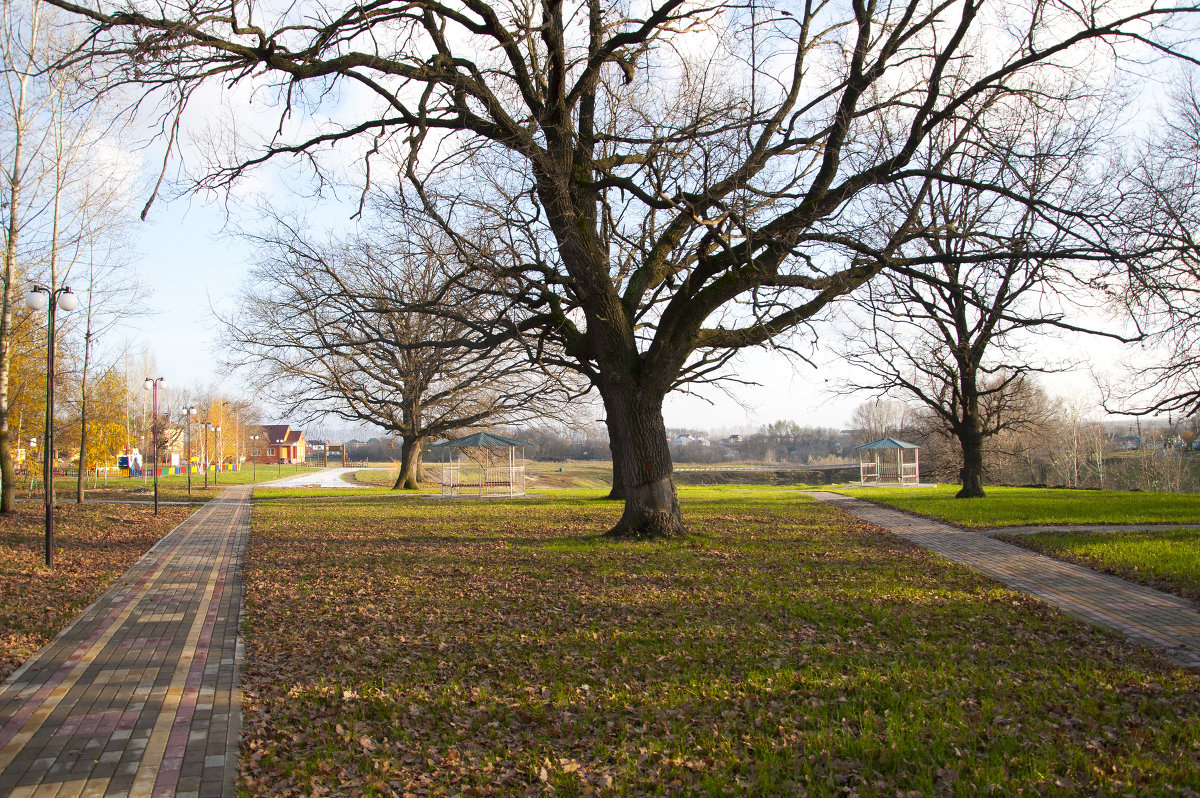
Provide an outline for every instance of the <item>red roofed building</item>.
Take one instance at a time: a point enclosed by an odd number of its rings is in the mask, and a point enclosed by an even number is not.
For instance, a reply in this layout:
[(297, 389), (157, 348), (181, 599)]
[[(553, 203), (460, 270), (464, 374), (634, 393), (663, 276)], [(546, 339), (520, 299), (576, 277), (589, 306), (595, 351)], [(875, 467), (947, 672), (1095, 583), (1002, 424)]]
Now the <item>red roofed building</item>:
[(256, 456), (249, 458), (259, 463), (268, 464), (280, 463), (297, 464), (305, 462), (306, 442), (302, 431), (293, 429), (287, 424), (263, 425), (264, 441), (259, 443)]

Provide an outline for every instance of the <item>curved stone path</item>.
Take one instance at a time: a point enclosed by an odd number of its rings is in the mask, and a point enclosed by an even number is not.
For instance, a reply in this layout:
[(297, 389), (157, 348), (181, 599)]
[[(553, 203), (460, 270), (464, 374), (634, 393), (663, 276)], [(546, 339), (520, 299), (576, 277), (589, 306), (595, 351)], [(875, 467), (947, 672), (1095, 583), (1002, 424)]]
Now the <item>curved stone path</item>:
[(242, 600), (242, 565), (249, 529), (251, 485), (230, 487), (163, 538), (93, 604), (0, 687), (0, 795), (23, 797), (88, 798), (95, 796), (234, 796), (240, 719), (238, 626)]
[(335, 468), (327, 468), (317, 471), (304, 472), (291, 476), (266, 482), (258, 483), (263, 487), (286, 488), (350, 488), (363, 487), (346, 481), (342, 478), (348, 474), (365, 469), (361, 467), (339, 467)]
[(968, 566), (1012, 588), (1034, 596), (1082, 620), (1123, 633), (1132, 640), (1158, 649), (1169, 659), (1187, 668), (1200, 669), (1200, 608), (1184, 599), (1023, 549), (985, 535), (848, 496), (822, 491), (805, 491), (810, 497), (833, 505), (861, 519), (876, 524), (950, 560)]

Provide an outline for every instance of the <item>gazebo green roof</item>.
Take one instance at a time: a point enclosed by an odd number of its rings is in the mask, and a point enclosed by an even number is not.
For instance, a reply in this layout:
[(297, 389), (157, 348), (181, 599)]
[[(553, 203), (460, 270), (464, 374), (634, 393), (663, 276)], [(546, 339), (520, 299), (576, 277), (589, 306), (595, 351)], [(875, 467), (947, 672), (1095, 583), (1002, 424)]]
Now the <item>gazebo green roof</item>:
[(434, 444), (432, 448), (473, 448), (477, 447), (496, 448), (503, 448), (530, 445), (525, 442), (499, 435), (485, 432), (480, 432), (452, 440), (444, 441)]
[(857, 446), (854, 450), (884, 450), (907, 449), (920, 449), (918, 445), (889, 437), (886, 437), (876, 441)]

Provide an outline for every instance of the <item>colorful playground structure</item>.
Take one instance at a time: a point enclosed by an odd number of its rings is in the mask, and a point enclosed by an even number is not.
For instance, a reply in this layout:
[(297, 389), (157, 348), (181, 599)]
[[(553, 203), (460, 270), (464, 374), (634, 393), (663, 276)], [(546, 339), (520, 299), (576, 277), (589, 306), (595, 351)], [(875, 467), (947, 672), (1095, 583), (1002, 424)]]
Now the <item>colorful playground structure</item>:
[[(209, 462), (206, 469), (198, 457), (193, 457), (192, 462), (185, 471), (184, 466), (180, 463), (178, 454), (172, 454), (170, 463), (162, 464), (157, 468), (158, 476), (180, 475), (189, 472), (195, 474), (200, 474), (206, 471), (213, 473), (239, 471), (238, 463), (227, 463)], [(130, 477), (153, 476), (156, 469), (151, 465), (145, 463), (142, 456), (137, 449), (133, 449), (117, 456), (117, 469), (119, 477)]]

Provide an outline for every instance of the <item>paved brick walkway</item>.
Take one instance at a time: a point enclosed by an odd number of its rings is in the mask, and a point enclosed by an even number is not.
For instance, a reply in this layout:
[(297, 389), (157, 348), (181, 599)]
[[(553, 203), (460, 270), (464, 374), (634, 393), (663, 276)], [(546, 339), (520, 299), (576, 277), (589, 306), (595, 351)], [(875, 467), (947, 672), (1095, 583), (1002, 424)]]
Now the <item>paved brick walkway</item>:
[(0, 795), (65, 798), (101, 796), (233, 796), (240, 727), (240, 694), (237, 678), (237, 632), (242, 599), (241, 569), (249, 528), (250, 486), (228, 489), (161, 540), (97, 601), (0, 688)]
[(1076, 565), (1052, 559), (980, 534), (847, 496), (811, 490), (807, 495), (882, 527), (948, 559), (970, 567), (1010, 587), (1036, 597), (1083, 620), (1121, 632), (1134, 641), (1160, 649), (1167, 658), (1186, 667), (1200, 670), (1200, 609), (1186, 600)]

